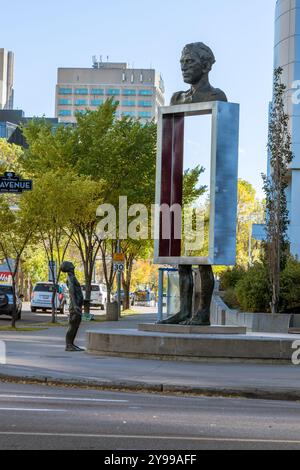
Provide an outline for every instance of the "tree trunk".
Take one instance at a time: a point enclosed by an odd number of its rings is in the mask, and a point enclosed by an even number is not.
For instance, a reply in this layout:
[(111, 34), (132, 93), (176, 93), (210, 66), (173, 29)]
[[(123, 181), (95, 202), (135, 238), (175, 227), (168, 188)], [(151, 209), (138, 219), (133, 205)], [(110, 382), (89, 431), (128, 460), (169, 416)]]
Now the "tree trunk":
[(56, 283), (53, 283), (52, 301), (52, 322), (54, 325), (57, 321), (56, 310), (56, 302), (57, 288)]
[(85, 262), (85, 295), (84, 310), (84, 314), (89, 316), (90, 312), (90, 302), (91, 298), (92, 286), (91, 287), (92, 281), (94, 264), (92, 260), (93, 259), (87, 259)]
[(91, 286), (91, 282), (90, 280), (86, 280), (85, 283), (85, 296), (84, 309), (84, 313), (85, 315), (89, 315), (90, 313), (90, 309), (91, 293), (92, 289)]
[(131, 306), (130, 303), (130, 284), (126, 283), (123, 281), (124, 296), (123, 301), (123, 310), (129, 310)]
[(130, 299), (131, 276), (132, 274), (133, 259), (130, 258), (126, 260), (126, 269), (123, 275), (122, 279), (122, 283), (124, 291), (123, 310), (127, 310), (131, 308)]
[(108, 286), (106, 282), (107, 294), (107, 304), (110, 304), (111, 302), (111, 296), (112, 290), (110, 284)]
[(12, 328), (16, 328), (17, 316), (16, 296), (16, 280), (14, 275), (12, 278), (13, 302), (13, 306), (12, 317), (12, 322), (11, 324)]
[(107, 253), (107, 244), (105, 241), (101, 246), (101, 252), (102, 260), (103, 272), (106, 286), (107, 290), (107, 303), (111, 303), (111, 296), (113, 289), (114, 281), (115, 277), (115, 273), (113, 269), (113, 265), (112, 256), (115, 250), (115, 242), (111, 241), (111, 260), (109, 263), (109, 267), (106, 259)]

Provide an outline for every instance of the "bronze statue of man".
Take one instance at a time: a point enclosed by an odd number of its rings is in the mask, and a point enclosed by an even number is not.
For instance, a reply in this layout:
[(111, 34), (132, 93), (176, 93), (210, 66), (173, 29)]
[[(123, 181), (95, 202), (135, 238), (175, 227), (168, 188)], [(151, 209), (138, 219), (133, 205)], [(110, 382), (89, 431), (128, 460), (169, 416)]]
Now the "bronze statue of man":
[[(186, 45), (183, 50), (181, 58), (181, 66), (184, 82), (192, 86), (188, 91), (177, 92), (173, 95), (171, 101), (171, 105), (189, 104), (193, 103), (217, 101), (227, 101), (227, 97), (223, 91), (212, 87), (209, 81), (209, 74), (215, 61), (214, 55), (211, 49), (203, 43), (199, 42)], [(201, 290), (197, 292), (195, 298), (196, 313), (193, 315), (192, 308), (193, 288), (194, 284), (192, 270), (192, 266), (186, 265), (179, 265), (179, 272), (180, 298), (180, 312), (168, 319), (161, 322), (167, 324), (181, 324), (201, 325), (210, 326), (210, 306), (214, 288), (214, 277), (211, 265), (202, 265), (198, 267), (201, 283)]]
[(74, 343), (82, 318), (82, 308), (84, 303), (84, 299), (81, 287), (75, 275), (75, 268), (73, 263), (67, 261), (61, 264), (61, 272), (68, 274), (68, 278), (67, 283), (69, 291), (69, 327), (66, 336), (66, 351), (71, 352), (85, 351), (74, 344)]

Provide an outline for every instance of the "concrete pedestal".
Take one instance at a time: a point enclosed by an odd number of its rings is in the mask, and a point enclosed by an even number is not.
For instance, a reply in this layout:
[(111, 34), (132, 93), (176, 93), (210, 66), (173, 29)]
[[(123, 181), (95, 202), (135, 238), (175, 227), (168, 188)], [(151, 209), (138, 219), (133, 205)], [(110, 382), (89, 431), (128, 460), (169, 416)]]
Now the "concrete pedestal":
[(118, 321), (119, 319), (118, 307), (118, 303), (117, 302), (107, 303), (107, 313), (106, 315), (107, 321)]
[[(180, 333), (178, 329), (176, 333), (172, 332), (167, 333), (159, 332), (140, 331), (136, 329), (99, 330), (87, 331), (87, 349), (88, 353), (108, 356), (179, 361), (200, 362), (198, 361), (226, 362), (269, 362), (274, 363), (283, 362), (291, 364), (294, 339), (293, 335), (273, 335), (262, 335), (227, 333), (212, 334), (204, 333), (199, 334), (191, 333)], [(165, 325), (171, 329), (175, 328)]]
[(200, 326), (178, 325), (142, 324), (138, 326), (139, 331), (152, 332), (162, 333), (183, 334), (219, 335), (244, 335), (248, 332), (246, 327), (224, 326)]

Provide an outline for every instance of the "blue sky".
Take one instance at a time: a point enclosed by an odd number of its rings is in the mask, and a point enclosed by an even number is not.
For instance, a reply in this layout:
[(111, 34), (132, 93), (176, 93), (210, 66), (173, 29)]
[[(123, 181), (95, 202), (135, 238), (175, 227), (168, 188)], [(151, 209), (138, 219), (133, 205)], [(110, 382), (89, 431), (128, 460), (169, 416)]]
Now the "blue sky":
[(136, 67), (154, 67), (161, 72), (165, 82), (167, 102), (173, 92), (187, 87), (182, 81), (179, 65), (179, 60), (182, 48), (187, 42), (203, 41), (213, 49), (217, 61), (211, 75), (211, 84), (224, 90), (230, 101), (241, 103), (240, 154), (240, 176), (250, 181), (261, 195), (261, 173), (266, 167), (267, 119), (269, 101), (271, 97), (272, 83), (275, 0), (154, 0), (150, 1), (140, 0), (53, 0), (45, 2), (38, 0), (15, 0), (8, 8), (6, 0), (0, 0), (1, 23), (0, 36), (0, 46), (13, 51), (15, 55), (15, 107), (23, 109), (27, 115), (54, 115), (54, 101), (57, 67), (90, 67), (93, 55), (109, 56), (111, 61), (124, 61)]

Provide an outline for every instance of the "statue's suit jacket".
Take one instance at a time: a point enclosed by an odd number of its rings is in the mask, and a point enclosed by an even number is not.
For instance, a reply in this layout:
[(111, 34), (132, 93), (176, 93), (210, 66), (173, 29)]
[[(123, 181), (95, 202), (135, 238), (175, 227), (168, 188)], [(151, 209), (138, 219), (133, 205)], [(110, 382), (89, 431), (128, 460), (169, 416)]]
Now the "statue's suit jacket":
[(222, 90), (213, 88), (208, 91), (203, 92), (199, 88), (194, 91), (191, 89), (186, 92), (182, 91), (174, 93), (171, 99), (171, 105), (187, 104), (194, 103), (206, 102), (215, 101), (223, 101), (227, 102), (227, 98), (225, 94)]

